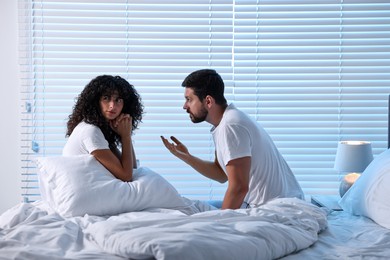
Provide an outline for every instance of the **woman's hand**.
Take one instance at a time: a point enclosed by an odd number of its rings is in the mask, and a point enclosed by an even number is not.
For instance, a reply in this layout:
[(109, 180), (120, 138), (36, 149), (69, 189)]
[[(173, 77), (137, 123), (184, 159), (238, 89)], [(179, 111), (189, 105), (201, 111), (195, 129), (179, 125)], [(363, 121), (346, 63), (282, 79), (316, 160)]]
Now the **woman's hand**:
[(132, 131), (132, 118), (129, 114), (125, 114), (121, 113), (116, 119), (110, 121), (110, 125), (112, 129), (122, 137), (128, 136), (131, 135)]

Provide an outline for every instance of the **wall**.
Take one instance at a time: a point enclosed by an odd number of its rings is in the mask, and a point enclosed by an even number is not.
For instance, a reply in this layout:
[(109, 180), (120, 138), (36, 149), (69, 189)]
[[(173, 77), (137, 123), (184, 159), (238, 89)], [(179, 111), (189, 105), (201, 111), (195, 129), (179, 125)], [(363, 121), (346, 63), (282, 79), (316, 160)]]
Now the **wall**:
[(19, 103), (19, 83), (18, 50), (18, 20), (17, 5), (18, 1), (14, 0), (2, 0), (0, 3), (0, 33), (1, 37), (0, 46), (0, 84), (1, 96), (0, 109), (2, 118), (0, 128), (0, 142), (1, 146), (0, 153), (0, 214), (9, 208), (15, 205), (21, 201), (20, 188), (20, 166), (19, 143)]

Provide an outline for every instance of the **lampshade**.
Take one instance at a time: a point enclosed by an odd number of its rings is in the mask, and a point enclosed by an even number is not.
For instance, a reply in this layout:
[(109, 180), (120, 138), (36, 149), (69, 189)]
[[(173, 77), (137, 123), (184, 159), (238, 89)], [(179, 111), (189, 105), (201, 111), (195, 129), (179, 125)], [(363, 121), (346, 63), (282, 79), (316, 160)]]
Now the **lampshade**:
[(338, 145), (334, 167), (334, 169), (340, 172), (353, 172), (362, 173), (365, 169), (370, 163), (373, 159), (372, 148), (370, 142), (360, 141), (340, 141)]

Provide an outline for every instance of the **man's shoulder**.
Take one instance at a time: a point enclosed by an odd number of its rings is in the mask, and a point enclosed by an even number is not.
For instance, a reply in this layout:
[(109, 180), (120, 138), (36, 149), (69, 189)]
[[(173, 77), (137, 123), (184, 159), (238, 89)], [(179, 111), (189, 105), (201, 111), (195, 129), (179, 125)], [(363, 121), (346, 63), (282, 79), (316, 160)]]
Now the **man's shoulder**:
[(248, 115), (243, 111), (238, 108), (233, 104), (230, 104), (226, 109), (225, 111), (226, 117), (230, 119), (231, 118), (238, 118), (238, 119), (247, 117)]
[(248, 114), (241, 110), (237, 108), (233, 108), (226, 111), (225, 119), (225, 123), (228, 125), (239, 125), (244, 127), (245, 126), (251, 125), (254, 123), (256, 123)]

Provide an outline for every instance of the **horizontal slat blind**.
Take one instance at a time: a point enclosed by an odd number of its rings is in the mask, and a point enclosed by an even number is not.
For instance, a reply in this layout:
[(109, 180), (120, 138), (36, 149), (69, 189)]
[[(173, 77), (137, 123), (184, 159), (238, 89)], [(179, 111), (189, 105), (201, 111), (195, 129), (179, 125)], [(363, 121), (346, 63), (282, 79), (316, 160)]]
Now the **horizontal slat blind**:
[(163, 147), (159, 135), (174, 135), (185, 143), (193, 154), (205, 159), (214, 160), (214, 148), (207, 123), (192, 124), (182, 107), (184, 100), (181, 82), (188, 73), (201, 68), (215, 68), (225, 79), (227, 98), (259, 121), (271, 135), (290, 165), (307, 195), (336, 193), (340, 176), (332, 168), (338, 140), (361, 139), (373, 142), (374, 153), (378, 154), (386, 148), (387, 96), (389, 89), (389, 29), (390, 5), (384, 1), (288, 1), (210, 0), (190, 1), (158, 0), (136, 1), (129, 0), (99, 1), (19, 0), (20, 34), (20, 60), (22, 72), (22, 156), (23, 194), (29, 201), (39, 198), (34, 157), (60, 155), (65, 141), (65, 125), (75, 99), (89, 80), (100, 74), (122, 75), (140, 91), (145, 107), (145, 117), (134, 137), (137, 156), (143, 166), (150, 167), (164, 176), (185, 196), (194, 199), (222, 199), (226, 186), (206, 179), (173, 156)]
[[(71, 111), (75, 98), (89, 81), (96, 76), (102, 74), (120, 75), (125, 78), (137, 88), (145, 106), (145, 114), (142, 125), (135, 133), (134, 141), (137, 156), (143, 166), (150, 167), (164, 176), (184, 195), (196, 199), (220, 198), (225, 185), (219, 185), (196, 173), (168, 152), (160, 140), (160, 135), (175, 135), (188, 145), (192, 153), (209, 160), (213, 153), (208, 124), (193, 125), (182, 107), (184, 99), (181, 83), (187, 74), (196, 69), (206, 67), (217, 67), (222, 74), (231, 73), (232, 47), (232, 8), (231, 1), (148, 1), (31, 1), (32, 11), (28, 10), (28, 1), (21, 1), (21, 7), (27, 7), (26, 12), (31, 12), (31, 31), (26, 31), (31, 45), (27, 46), (32, 49), (30, 82), (25, 83), (27, 90), (23, 102), (31, 104), (32, 108), (31, 113), (25, 113), (23, 139), (27, 140), (23, 174), (29, 173), (24, 191), (26, 196), (30, 196), (36, 171), (31, 161), (38, 156), (60, 155), (65, 141), (65, 128), (67, 117)], [(39, 150), (35, 153), (30, 148), (31, 142), (39, 144)], [(228, 93), (233, 91), (228, 87)]]
[(376, 154), (386, 147), (387, 94), (389, 90), (390, 61), (389, 56), (389, 20), (389, 3), (381, 1), (303, 1), (245, 1), (235, 0), (234, 38), (234, 74), (236, 104), (254, 117), (268, 130), (290, 165), (306, 194), (335, 194), (341, 177), (332, 169), (338, 140), (366, 140), (372, 142)]
[(308, 1), (298, 4), (303, 1), (291, 1), (289, 6), (281, 5), (277, 2), (270, 1), (266, 4), (258, 4), (248, 5), (246, 1), (236, 1), (235, 32), (235, 89), (236, 97), (240, 98), (235, 102), (255, 117), (269, 132), (292, 169), (301, 185), (305, 193), (322, 192), (333, 192), (337, 186), (338, 179), (331, 168), (334, 158), (334, 149), (337, 145), (338, 135), (338, 113), (340, 37), (340, 4), (336, 2), (329, 4), (321, 3), (312, 4)]

